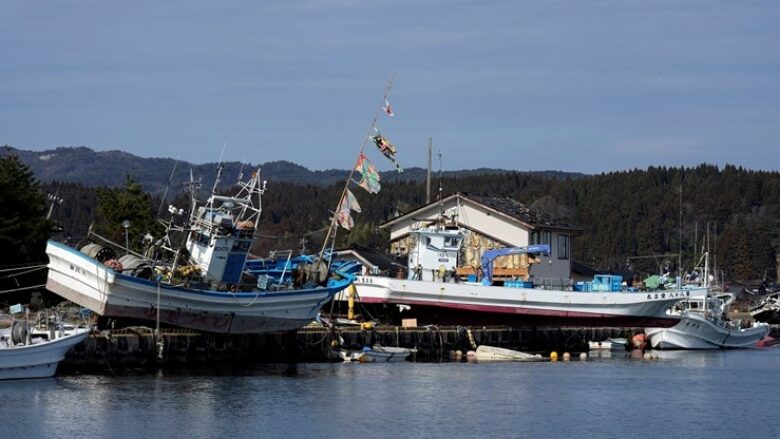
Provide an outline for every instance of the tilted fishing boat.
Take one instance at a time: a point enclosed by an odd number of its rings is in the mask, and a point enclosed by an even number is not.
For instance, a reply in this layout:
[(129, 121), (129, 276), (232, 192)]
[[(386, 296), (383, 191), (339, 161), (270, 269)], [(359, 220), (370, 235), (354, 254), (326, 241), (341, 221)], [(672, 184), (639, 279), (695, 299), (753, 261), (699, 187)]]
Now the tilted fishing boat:
[[(164, 239), (148, 247), (144, 254), (135, 253), (91, 232), (92, 242), (78, 249), (50, 240), (46, 250), (49, 257), (47, 289), (102, 316), (140, 319), (198, 330), (219, 333), (257, 333), (297, 329), (313, 321), (322, 307), (337, 292), (351, 284), (354, 278), (347, 270), (332, 269), (324, 259), (298, 264), (290, 283), (283, 278), (248, 272), (245, 268), (249, 251), (258, 226), (265, 183), (259, 180), (259, 169), (248, 181), (240, 182), (238, 194), (232, 196), (218, 195), (215, 186), (208, 201), (200, 206), (192, 190), (192, 206), (189, 216), (180, 227), (175, 225), (183, 215), (183, 210), (170, 207), (171, 216)], [(177, 245), (178, 237), (185, 237), (183, 245)]]
[(459, 277), (456, 270), (444, 270), (443, 267), (459, 267), (459, 252), (464, 234), (458, 227), (437, 223), (415, 228), (411, 232), (413, 245), (409, 253), (407, 270), (401, 276), (393, 277), (374, 275), (357, 276), (355, 283), (357, 299), (364, 303), (405, 305), (405, 314), (435, 324), (492, 325), (528, 326), (533, 325), (578, 326), (651, 326), (668, 327), (677, 324), (680, 318), (665, 313), (675, 303), (702, 289), (697, 287), (648, 291), (629, 291), (610, 285), (598, 291), (577, 291), (573, 289), (550, 289), (537, 287), (527, 280), (495, 280), (492, 276), (495, 257), (518, 254), (533, 258), (549, 253), (549, 245), (538, 245), (486, 251), (482, 256), (482, 280), (473, 275), (463, 281)]

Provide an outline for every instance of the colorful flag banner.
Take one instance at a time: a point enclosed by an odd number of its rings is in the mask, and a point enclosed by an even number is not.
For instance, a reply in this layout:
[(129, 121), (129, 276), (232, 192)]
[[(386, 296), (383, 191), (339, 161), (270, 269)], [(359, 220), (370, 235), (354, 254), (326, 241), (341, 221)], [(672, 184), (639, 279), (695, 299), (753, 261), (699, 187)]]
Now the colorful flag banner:
[(397, 150), (395, 146), (379, 133), (377, 131), (377, 134), (371, 137), (371, 138), (378, 148), (383, 155), (395, 163), (395, 157)]
[(337, 214), (337, 218), (339, 225), (348, 230), (354, 227), (354, 221), (351, 215), (351, 211), (361, 212), (361, 208), (356, 198), (352, 192), (347, 189), (345, 195), (342, 199)]
[(383, 108), (383, 111), (391, 117), (395, 116), (391, 106), (387, 100), (386, 98), (385, 101), (385, 102), (382, 108)]
[(349, 209), (358, 213), (362, 211), (360, 206), (354, 194), (348, 189), (346, 189), (346, 193), (345, 200), (347, 202)]
[(337, 212), (337, 220), (340, 226), (347, 230), (351, 230), (354, 226), (354, 221), (351, 216), (349, 209), (342, 209)]
[(380, 175), (377, 171), (375, 166), (369, 161), (365, 155), (361, 152), (358, 158), (355, 168), (363, 177), (356, 183), (370, 193), (377, 193), (381, 190)]

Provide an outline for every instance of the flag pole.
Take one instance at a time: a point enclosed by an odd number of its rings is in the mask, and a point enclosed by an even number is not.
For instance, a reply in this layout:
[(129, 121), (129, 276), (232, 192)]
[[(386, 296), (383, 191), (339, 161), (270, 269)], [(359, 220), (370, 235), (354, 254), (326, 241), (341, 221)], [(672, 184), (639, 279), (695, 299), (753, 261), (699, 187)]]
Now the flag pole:
[[(336, 224), (336, 220), (338, 215), (338, 210), (342, 203), (347, 192), (349, 184), (355, 172), (355, 166), (352, 166), (347, 178), (337, 205), (337, 209), (334, 213), (331, 219), (330, 225), (326, 234), (318, 259), (316, 269), (318, 269), (328, 242)], [(378, 118), (383, 110), (382, 108), (388, 97), (396, 76), (394, 73), (385, 88), (383, 97), (370, 125), (367, 136), (364, 137), (358, 156), (358, 159), (364, 151), (370, 137), (376, 125)]]

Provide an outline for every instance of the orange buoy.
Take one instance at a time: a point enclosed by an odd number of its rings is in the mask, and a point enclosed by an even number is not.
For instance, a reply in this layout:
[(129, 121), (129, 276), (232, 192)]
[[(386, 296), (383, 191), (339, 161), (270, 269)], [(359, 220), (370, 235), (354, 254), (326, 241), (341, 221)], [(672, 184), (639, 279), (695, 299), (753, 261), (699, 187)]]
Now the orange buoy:
[(646, 337), (644, 333), (640, 333), (633, 336), (631, 340), (632, 347), (636, 349), (645, 349), (646, 345)]

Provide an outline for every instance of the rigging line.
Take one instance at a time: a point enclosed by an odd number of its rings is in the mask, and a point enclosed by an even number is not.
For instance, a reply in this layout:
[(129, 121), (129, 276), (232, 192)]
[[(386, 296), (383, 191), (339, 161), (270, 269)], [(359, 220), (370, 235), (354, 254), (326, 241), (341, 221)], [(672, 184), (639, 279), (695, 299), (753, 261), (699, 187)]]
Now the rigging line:
[[(382, 106), (386, 100), (392, 87), (396, 75), (394, 73), (385, 89), (382, 100), (376, 111), (369, 128), (368, 135), (364, 137), (359, 153), (358, 158), (363, 152), (372, 132), (376, 125), (377, 120), (383, 110)], [(334, 214), (331, 219), (330, 226), (324, 240), (322, 248), (319, 254), (317, 269), (323, 256), (323, 255), (337, 219), (337, 214)], [(350, 182), (354, 174), (356, 165), (352, 167), (346, 181), (337, 205), (337, 209), (340, 207), (346, 194)]]
[[(43, 267), (47, 267), (48, 265), (47, 263), (41, 264), (42, 263), (37, 263), (34, 265), (21, 265), (14, 268), (0, 269), (0, 273), (18, 271), (28, 269), (35, 269)], [(9, 267), (11, 266), (6, 266)]]
[(44, 284), (40, 285), (32, 286), (17, 288), (16, 289), (4, 290), (0, 291), (0, 294), (9, 293), (27, 290), (41, 288), (47, 286)]
[(47, 268), (46, 264), (45, 266), (39, 266), (23, 272), (11, 274), (3, 276), (0, 277), (0, 279), (14, 278), (15, 277), (20, 276), (37, 271)]
[(157, 216), (159, 217), (161, 214), (161, 212), (167, 196), (167, 193), (172, 182), (174, 175), (178, 162), (178, 156), (175, 160), (174, 164), (168, 183), (165, 188), (158, 211)]

